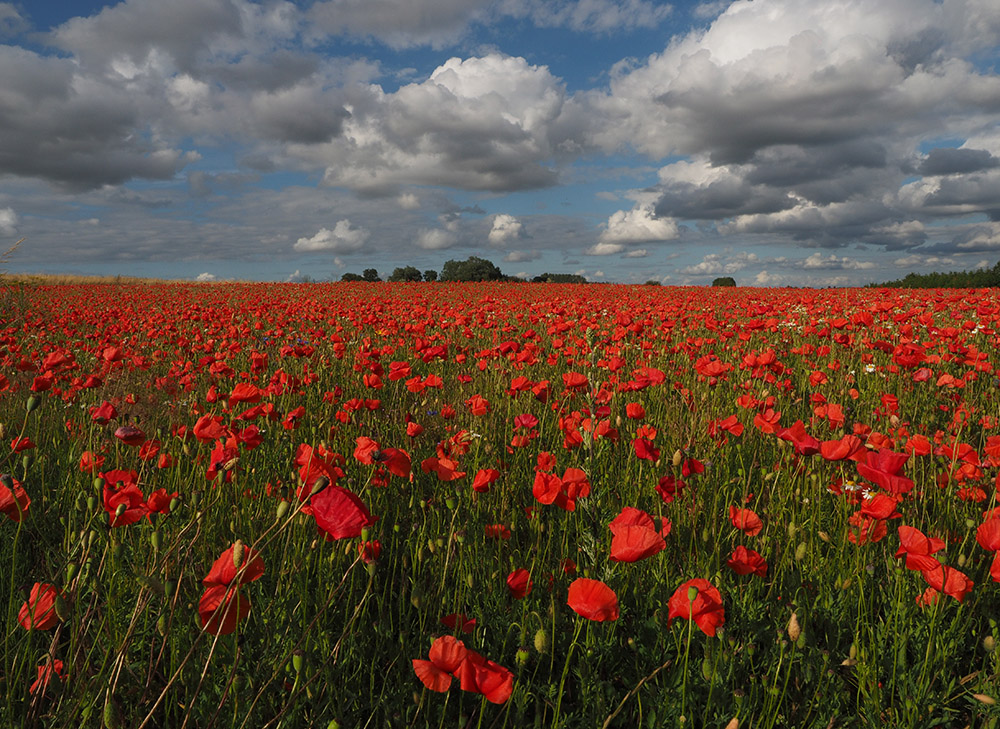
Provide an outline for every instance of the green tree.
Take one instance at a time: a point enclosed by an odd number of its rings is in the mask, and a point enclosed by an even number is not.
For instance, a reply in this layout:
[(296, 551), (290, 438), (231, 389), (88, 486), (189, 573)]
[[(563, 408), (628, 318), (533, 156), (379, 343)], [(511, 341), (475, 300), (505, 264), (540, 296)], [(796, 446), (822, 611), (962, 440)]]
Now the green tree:
[(387, 280), (391, 282), (419, 282), (422, 278), (421, 272), (414, 266), (396, 267)]
[(423, 280), (429, 282), (433, 282), (437, 280), (438, 276), (437, 271), (432, 269), (428, 269), (423, 272)]
[(356, 273), (350, 272), (346, 272), (341, 277), (341, 281), (346, 282), (352, 282), (365, 281), (364, 277)]
[(441, 281), (454, 281), (458, 282), (471, 281), (495, 281), (503, 279), (503, 273), (497, 266), (490, 261), (476, 256), (471, 256), (465, 261), (448, 260), (443, 266), (440, 277)]
[(735, 287), (736, 285), (735, 279), (732, 277), (720, 277), (713, 280), (712, 285), (714, 287)]
[(365, 281), (370, 282), (375, 282), (382, 281), (378, 274), (378, 271), (374, 268), (369, 268), (364, 270), (362, 276)]

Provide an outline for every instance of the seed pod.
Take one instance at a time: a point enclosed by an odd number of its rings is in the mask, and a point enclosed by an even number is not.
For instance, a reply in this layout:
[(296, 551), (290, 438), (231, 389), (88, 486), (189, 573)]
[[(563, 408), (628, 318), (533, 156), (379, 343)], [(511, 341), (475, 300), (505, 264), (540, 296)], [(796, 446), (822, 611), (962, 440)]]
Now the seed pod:
[(787, 624), (786, 629), (787, 635), (792, 642), (797, 642), (802, 632), (801, 627), (795, 612), (793, 612)]
[(548, 635), (544, 629), (541, 628), (536, 631), (533, 642), (536, 651), (542, 654), (547, 653), (550, 647), (550, 643)]
[(103, 721), (105, 729), (122, 729), (124, 724), (121, 712), (116, 703), (112, 700), (105, 704), (103, 712)]
[(162, 533), (158, 530), (154, 530), (150, 536), (151, 545), (155, 551), (159, 551), (162, 545)]
[(26, 404), (26, 411), (29, 413), (33, 412), (38, 409), (41, 404), (41, 399), (35, 395), (32, 395), (28, 397)]
[(68, 621), (71, 616), (71, 611), (69, 605), (61, 594), (57, 594), (55, 601), (55, 611), (58, 618), (64, 622)]
[(293, 651), (292, 662), (293, 669), (297, 674), (302, 672), (305, 662), (304, 652), (300, 649)]
[(528, 649), (524, 647), (519, 647), (515, 654), (515, 662), (518, 666), (522, 666), (526, 665), (530, 657), (530, 653)]

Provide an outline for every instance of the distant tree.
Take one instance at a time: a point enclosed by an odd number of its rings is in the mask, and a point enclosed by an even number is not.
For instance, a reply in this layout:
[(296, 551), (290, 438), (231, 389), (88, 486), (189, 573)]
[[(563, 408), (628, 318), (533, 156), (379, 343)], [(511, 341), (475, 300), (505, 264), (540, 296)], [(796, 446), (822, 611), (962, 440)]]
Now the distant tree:
[(372, 268), (364, 269), (362, 276), (364, 281), (371, 282), (377, 282), (381, 280), (376, 269)]
[(496, 281), (504, 278), (502, 271), (490, 261), (472, 255), (465, 261), (448, 260), (443, 266), (440, 277), (441, 281), (453, 281), (457, 282), (470, 281)]
[(387, 280), (391, 282), (419, 282), (422, 278), (421, 272), (414, 266), (396, 267)]
[(341, 281), (346, 282), (356, 282), (363, 281), (366, 279), (364, 277), (356, 273), (350, 272), (346, 272), (341, 277)]
[(438, 276), (437, 271), (432, 269), (428, 269), (423, 272), (423, 280), (429, 282), (433, 282), (437, 280)]
[(720, 277), (713, 280), (712, 285), (714, 287), (735, 287), (736, 283), (733, 277)]
[(660, 286), (661, 284), (662, 283), (658, 280), (652, 279), (651, 280), (647, 280), (644, 285), (651, 286)]
[(556, 273), (546, 273), (533, 277), (532, 282), (539, 283), (587, 283), (587, 279), (583, 276), (578, 274)]

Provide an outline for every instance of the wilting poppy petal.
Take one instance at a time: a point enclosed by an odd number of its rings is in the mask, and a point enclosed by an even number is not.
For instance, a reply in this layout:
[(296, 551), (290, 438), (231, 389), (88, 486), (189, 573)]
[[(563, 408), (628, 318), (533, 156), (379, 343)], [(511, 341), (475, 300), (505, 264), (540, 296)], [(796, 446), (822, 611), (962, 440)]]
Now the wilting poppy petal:
[(28, 600), (23, 604), (19, 611), (18, 618), (19, 623), (27, 630), (47, 630), (53, 628), (58, 622), (58, 617), (55, 610), (55, 603), (58, 596), (58, 591), (53, 585), (42, 583), (35, 583), (31, 588)]

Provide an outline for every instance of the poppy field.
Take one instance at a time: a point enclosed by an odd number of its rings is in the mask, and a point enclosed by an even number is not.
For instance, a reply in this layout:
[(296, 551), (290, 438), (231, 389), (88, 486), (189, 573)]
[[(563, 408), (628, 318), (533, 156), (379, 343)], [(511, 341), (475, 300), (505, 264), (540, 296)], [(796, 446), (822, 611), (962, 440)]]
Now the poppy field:
[(519, 284), (175, 284), (30, 286), (0, 291), (0, 609), (3, 613), (0, 724), (30, 727), (665, 727), (996, 727), (1000, 718), (1000, 503), (1000, 297), (995, 290), (773, 290)]

